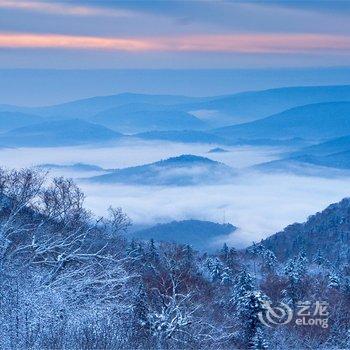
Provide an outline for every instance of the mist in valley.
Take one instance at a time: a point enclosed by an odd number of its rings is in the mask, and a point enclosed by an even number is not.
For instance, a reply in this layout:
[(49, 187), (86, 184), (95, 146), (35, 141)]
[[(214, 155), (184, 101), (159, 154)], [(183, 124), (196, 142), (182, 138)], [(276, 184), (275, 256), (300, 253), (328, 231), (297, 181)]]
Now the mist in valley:
[(251, 168), (255, 165), (279, 159), (288, 149), (272, 147), (224, 147), (229, 152), (217, 153), (207, 153), (215, 146), (206, 144), (186, 144), (154, 141), (137, 141), (133, 140), (120, 142), (99, 147), (93, 146), (46, 148), (3, 148), (0, 153), (0, 163), (9, 168), (18, 168), (36, 166), (43, 164), (69, 165), (80, 163), (97, 165), (105, 169), (115, 169), (141, 165), (184, 154), (193, 154), (224, 163), (237, 171), (237, 175), (214, 185), (200, 184), (192, 186), (146, 186), (142, 185), (89, 183), (85, 178), (105, 174), (103, 170), (84, 171), (61, 168), (50, 170), (49, 176), (62, 176), (74, 178), (86, 195), (86, 205), (97, 215), (104, 215), (109, 206), (122, 207), (132, 220), (135, 227), (145, 226), (177, 220), (191, 219), (206, 220), (222, 223), (228, 222), (238, 227), (237, 231), (214, 242), (213, 247), (219, 246), (225, 241), (237, 247), (243, 247), (268, 236), (282, 229), (291, 223), (305, 221), (308, 216), (326, 207), (329, 203), (338, 201), (348, 195), (347, 190), (349, 179), (348, 174), (339, 172), (337, 176), (323, 176), (295, 174), (288, 172), (264, 172)]

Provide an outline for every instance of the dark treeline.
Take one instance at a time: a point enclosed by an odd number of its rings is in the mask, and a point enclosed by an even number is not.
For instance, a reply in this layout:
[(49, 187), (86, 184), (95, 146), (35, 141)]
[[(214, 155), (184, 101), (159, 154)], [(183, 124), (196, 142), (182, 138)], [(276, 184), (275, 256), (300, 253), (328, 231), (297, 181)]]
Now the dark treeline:
[[(302, 250), (308, 246), (303, 243), (299, 250), (294, 247), (291, 255), (277, 251), (270, 245), (256, 244), (244, 251), (238, 251), (226, 245), (216, 254), (205, 254), (195, 251), (189, 246), (149, 241), (127, 240), (127, 231), (130, 221), (121, 209), (110, 208), (105, 218), (96, 218), (83, 207), (84, 195), (71, 180), (60, 178), (50, 180), (39, 172), (27, 169), (19, 171), (0, 171), (0, 349), (251, 349), (340, 349), (350, 347), (350, 267), (345, 260), (333, 261), (319, 249), (311, 254)], [(329, 304), (328, 329), (317, 326), (297, 326), (294, 322), (269, 328), (260, 322), (258, 315), (266, 311), (266, 301), (276, 304), (282, 302), (294, 309), (299, 301), (325, 302)]]

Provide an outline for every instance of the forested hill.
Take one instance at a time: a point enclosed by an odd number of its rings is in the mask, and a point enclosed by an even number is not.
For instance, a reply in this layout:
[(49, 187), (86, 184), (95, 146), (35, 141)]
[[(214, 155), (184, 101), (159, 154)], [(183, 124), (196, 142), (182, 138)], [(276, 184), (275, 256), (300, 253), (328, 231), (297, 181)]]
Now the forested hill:
[(132, 234), (133, 238), (144, 239), (153, 239), (157, 241), (174, 242), (185, 244), (189, 244), (196, 249), (211, 251), (215, 239), (222, 238), (234, 232), (238, 228), (228, 223), (222, 224), (208, 221), (194, 220), (184, 220), (180, 221), (174, 221), (162, 224), (158, 224), (152, 227), (137, 231)]
[[(0, 292), (0, 349), (7, 349), (190, 349), (344, 349), (349, 348), (350, 281), (348, 264), (336, 261), (311, 260), (302, 252), (284, 262), (279, 262), (274, 253), (263, 245), (255, 245), (242, 252), (226, 245), (215, 254), (198, 253), (191, 246), (140, 240), (128, 240), (129, 218), (119, 209), (110, 208), (106, 218), (97, 218), (84, 208), (84, 194), (71, 180), (62, 178), (46, 179), (38, 171), (25, 169), (20, 171), (0, 170)], [(259, 314), (266, 312), (266, 302), (283, 303), (293, 310), (300, 301), (316, 302), (323, 301), (329, 304), (326, 328), (319, 326), (301, 327), (292, 322), (275, 327), (267, 327), (259, 320)], [(344, 245), (349, 243), (341, 236), (347, 232), (349, 200), (345, 200), (310, 219), (308, 224), (293, 227), (304, 227), (305, 232), (314, 227), (313, 233), (322, 232), (322, 245), (331, 249), (333, 243), (340, 239)], [(315, 251), (310, 243), (302, 247)], [(287, 254), (299, 251), (295, 248)]]
[(283, 260), (287, 259), (303, 251), (310, 259), (319, 254), (336, 264), (348, 262), (350, 258), (350, 199), (346, 198), (339, 202), (331, 205), (324, 210), (309, 217), (305, 223), (296, 223), (288, 226), (281, 232), (277, 233), (263, 241), (264, 246), (273, 251), (277, 257)]

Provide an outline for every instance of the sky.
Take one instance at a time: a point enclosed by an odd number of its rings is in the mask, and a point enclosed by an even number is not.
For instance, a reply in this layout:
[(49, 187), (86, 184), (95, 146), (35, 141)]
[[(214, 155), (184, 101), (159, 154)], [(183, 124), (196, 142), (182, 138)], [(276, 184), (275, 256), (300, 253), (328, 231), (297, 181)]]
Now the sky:
[(0, 68), (67, 68), (71, 69), (130, 68), (144, 69), (148, 68), (185, 69), (207, 68), (211, 69), (226, 68), (299, 67), (346, 66), (350, 56), (350, 1), (283, 1), (277, 0), (263, 1), (212, 1), (208, 0), (186, 1), (129, 1), (82, 1), (0, 0)]

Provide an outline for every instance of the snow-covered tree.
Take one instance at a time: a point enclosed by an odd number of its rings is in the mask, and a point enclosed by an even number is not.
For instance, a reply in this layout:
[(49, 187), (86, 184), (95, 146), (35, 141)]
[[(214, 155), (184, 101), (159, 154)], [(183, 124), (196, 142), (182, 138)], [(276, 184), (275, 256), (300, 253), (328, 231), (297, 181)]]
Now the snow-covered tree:
[(258, 342), (264, 343), (263, 338), (262, 332), (258, 330), (262, 327), (262, 325), (259, 319), (259, 313), (265, 312), (266, 308), (265, 303), (269, 300), (267, 296), (260, 291), (248, 291), (239, 297), (237, 304), (237, 311), (239, 318), (240, 326), (240, 330), (239, 332), (246, 345), (260, 344)]
[(329, 275), (328, 276), (328, 287), (331, 288), (337, 289), (340, 288), (341, 284), (341, 280), (338, 274), (334, 271), (330, 271)]
[(151, 239), (148, 244), (147, 249), (147, 256), (148, 262), (152, 264), (157, 262), (159, 260), (159, 256), (156, 245), (154, 239)]
[(268, 343), (266, 335), (263, 330), (262, 327), (257, 327), (256, 331), (252, 339), (252, 349), (257, 350), (263, 350), (268, 349)]
[(296, 256), (289, 260), (287, 262), (284, 268), (284, 273), (288, 278), (289, 284), (287, 288), (284, 292), (284, 301), (288, 303), (292, 303), (294, 304), (298, 301), (302, 300), (303, 292), (302, 279), (306, 274), (308, 266), (308, 261), (304, 253), (302, 252)]
[(254, 287), (254, 282), (252, 277), (249, 272), (245, 269), (243, 269), (236, 277), (234, 283), (233, 291), (231, 299), (233, 303), (237, 303), (238, 299), (250, 292), (253, 291)]
[(247, 250), (249, 254), (250, 254), (260, 259), (262, 269), (266, 270), (267, 271), (271, 271), (274, 269), (277, 264), (277, 260), (275, 255), (272, 251), (267, 248), (262, 244), (259, 244), (253, 243), (253, 245)]
[(132, 336), (135, 342), (140, 342), (140, 341), (144, 344), (148, 344), (150, 340), (151, 332), (151, 325), (149, 321), (150, 310), (147, 301), (147, 296), (145, 288), (142, 282), (139, 285), (138, 290), (134, 298), (133, 303), (132, 329)]

